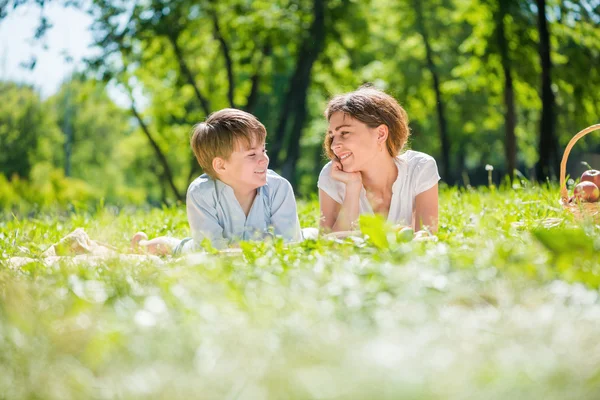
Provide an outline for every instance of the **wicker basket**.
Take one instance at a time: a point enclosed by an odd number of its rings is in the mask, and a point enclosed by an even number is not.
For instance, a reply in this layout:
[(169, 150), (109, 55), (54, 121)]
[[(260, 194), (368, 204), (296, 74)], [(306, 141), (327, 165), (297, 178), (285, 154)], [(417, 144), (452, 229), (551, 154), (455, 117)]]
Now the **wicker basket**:
[(573, 146), (579, 139), (591, 132), (596, 130), (600, 130), (600, 124), (596, 124), (582, 130), (573, 137), (568, 144), (564, 152), (560, 168), (560, 202), (564, 208), (573, 213), (576, 219), (591, 219), (600, 224), (600, 203), (572, 202), (570, 204), (566, 183), (566, 168), (568, 157)]

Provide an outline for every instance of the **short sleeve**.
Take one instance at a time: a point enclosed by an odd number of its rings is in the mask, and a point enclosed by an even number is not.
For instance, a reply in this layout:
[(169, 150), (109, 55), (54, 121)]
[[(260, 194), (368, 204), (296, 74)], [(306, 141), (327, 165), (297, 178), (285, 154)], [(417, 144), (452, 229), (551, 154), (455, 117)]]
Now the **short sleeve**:
[(327, 194), (335, 201), (340, 204), (344, 203), (340, 193), (339, 186), (344, 184), (335, 180), (331, 177), (331, 173), (332, 163), (330, 162), (324, 166), (320, 173), (318, 180), (318, 188), (322, 190)]
[(290, 183), (282, 177), (277, 187), (272, 195), (271, 204), (271, 226), (273, 227), (275, 235), (283, 237), (284, 241), (288, 242), (301, 241), (301, 233), (297, 210), (297, 206), (292, 187)]
[(200, 246), (201, 242), (206, 238), (210, 240), (213, 247), (218, 249), (226, 247), (228, 243), (223, 234), (223, 228), (218, 220), (217, 211), (215, 206), (211, 206), (207, 201), (212, 197), (205, 193), (203, 194), (200, 185), (190, 187), (187, 193), (186, 200), (186, 206), (187, 214), (193, 240), (196, 247)]
[(436, 162), (434, 158), (423, 153), (419, 158), (415, 170), (415, 196), (433, 187), (440, 179)]

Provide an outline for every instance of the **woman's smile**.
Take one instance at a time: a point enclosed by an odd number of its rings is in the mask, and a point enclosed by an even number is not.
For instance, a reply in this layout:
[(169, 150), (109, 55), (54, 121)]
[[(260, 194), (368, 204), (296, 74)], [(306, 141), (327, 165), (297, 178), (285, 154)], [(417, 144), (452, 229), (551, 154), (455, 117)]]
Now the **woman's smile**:
[(346, 159), (352, 155), (352, 153), (350, 152), (344, 152), (340, 154), (339, 153), (338, 157), (340, 161), (342, 161)]

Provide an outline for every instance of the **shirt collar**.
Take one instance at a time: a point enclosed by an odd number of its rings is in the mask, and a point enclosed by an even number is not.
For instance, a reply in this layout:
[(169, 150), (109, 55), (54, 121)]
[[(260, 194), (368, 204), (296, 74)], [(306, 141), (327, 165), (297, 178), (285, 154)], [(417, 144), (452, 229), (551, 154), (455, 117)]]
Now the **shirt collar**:
[[(233, 194), (233, 190), (230, 186), (218, 179), (209, 178), (214, 180), (216, 189), (219, 194), (223, 192), (225, 190), (231, 191)], [(265, 193), (266, 190), (268, 186), (268, 179), (266, 184), (258, 188), (257, 194)]]

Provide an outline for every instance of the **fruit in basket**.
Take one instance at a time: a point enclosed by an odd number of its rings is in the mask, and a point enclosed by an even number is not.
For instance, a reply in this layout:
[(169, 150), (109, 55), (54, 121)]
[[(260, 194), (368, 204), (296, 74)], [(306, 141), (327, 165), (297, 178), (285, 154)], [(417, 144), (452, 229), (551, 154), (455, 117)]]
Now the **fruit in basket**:
[(582, 182), (586, 181), (594, 183), (596, 186), (600, 188), (600, 171), (592, 169), (584, 172), (581, 177), (580, 181)]
[(587, 181), (583, 181), (576, 185), (574, 189), (574, 196), (576, 200), (587, 202), (595, 202), (599, 200), (600, 196), (600, 189), (594, 183)]

